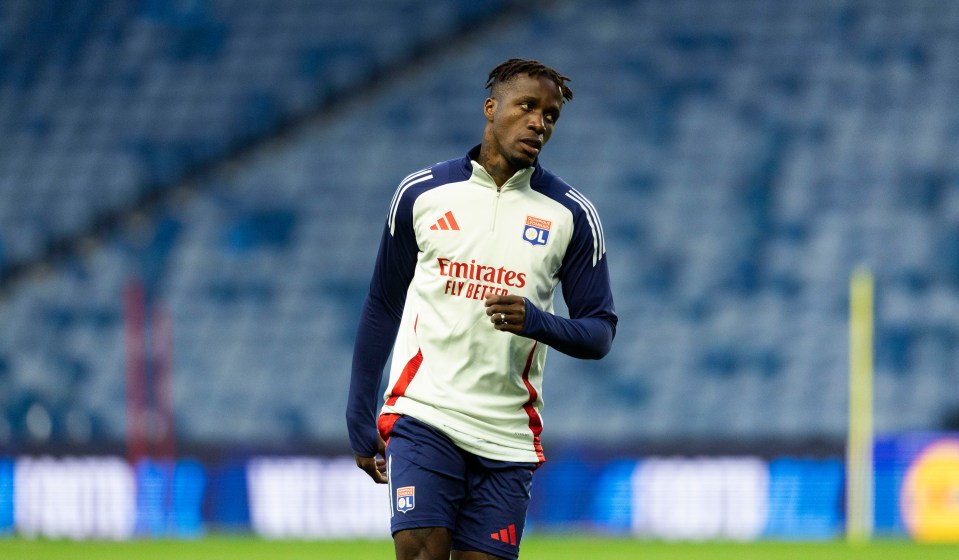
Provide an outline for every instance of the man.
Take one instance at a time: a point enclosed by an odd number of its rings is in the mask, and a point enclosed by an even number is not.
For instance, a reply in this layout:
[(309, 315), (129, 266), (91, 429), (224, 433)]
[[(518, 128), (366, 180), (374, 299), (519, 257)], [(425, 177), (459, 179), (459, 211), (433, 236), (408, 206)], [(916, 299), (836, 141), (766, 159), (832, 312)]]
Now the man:
[[(490, 93), (483, 106), (486, 122), (481, 144), (464, 157), (433, 165), (406, 177), (393, 196), (356, 339), (347, 415), (350, 440), (357, 465), (379, 483), (389, 483), (393, 535), (397, 559), (517, 559), (527, 509), (533, 471), (545, 460), (540, 443), (542, 375), (547, 346), (577, 358), (600, 359), (610, 350), (617, 322), (611, 294), (603, 234), (597, 211), (585, 197), (538, 164), (538, 155), (550, 138), (565, 103), (573, 97), (565, 76), (534, 60), (510, 59), (492, 70), (487, 83)], [(377, 417), (380, 376), (391, 349), (393, 358), (385, 401)], [(553, 293), (560, 282), (571, 318), (552, 314)]]

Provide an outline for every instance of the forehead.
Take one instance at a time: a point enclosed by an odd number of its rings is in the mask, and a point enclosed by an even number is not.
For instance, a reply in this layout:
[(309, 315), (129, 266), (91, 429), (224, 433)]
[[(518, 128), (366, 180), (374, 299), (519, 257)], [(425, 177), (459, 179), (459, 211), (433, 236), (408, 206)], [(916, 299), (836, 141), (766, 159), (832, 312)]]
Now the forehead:
[(534, 97), (559, 106), (563, 106), (563, 100), (562, 93), (558, 84), (546, 76), (531, 76), (527, 74), (518, 74), (505, 83), (499, 84), (502, 89), (502, 93), (507, 97)]

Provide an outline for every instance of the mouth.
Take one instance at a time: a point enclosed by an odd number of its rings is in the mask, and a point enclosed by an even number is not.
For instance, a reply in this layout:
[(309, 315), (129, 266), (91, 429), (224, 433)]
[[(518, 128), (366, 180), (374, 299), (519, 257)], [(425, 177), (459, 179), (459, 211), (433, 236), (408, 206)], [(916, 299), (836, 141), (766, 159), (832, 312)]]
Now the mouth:
[(524, 147), (527, 152), (534, 156), (538, 154), (542, 150), (543, 142), (537, 138), (525, 138), (520, 140), (520, 142)]

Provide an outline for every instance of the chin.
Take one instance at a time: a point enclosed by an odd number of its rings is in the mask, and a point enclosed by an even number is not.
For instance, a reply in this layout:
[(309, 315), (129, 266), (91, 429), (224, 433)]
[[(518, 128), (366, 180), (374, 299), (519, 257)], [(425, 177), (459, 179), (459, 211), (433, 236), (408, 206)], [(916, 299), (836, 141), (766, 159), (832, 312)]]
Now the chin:
[(509, 163), (515, 168), (520, 169), (533, 166), (535, 164), (536, 158), (534, 157), (532, 158), (523, 154), (517, 156), (510, 159)]

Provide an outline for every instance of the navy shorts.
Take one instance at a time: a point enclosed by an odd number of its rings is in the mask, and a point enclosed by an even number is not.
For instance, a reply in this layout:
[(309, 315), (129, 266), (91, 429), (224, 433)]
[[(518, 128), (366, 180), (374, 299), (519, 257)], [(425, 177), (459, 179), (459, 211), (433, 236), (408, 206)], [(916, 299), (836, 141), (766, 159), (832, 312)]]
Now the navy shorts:
[(451, 530), (453, 550), (482, 552), (509, 559), (517, 559), (529, 502), (533, 471), (537, 464), (496, 461), (476, 456), (455, 446), (449, 438), (433, 428), (411, 417), (403, 416), (395, 421), (390, 430), (386, 456), (391, 500), (391, 533), (408, 529), (432, 527), (443, 527)]

